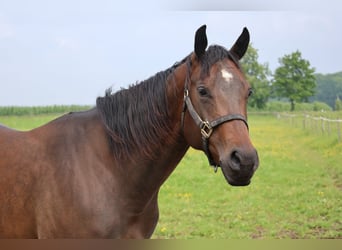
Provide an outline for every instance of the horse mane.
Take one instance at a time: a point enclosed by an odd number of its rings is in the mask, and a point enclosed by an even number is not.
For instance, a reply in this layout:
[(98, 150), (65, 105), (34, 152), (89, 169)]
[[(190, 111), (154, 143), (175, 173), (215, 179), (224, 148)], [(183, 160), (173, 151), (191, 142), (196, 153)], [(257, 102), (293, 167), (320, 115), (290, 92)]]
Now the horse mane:
[(159, 156), (157, 150), (161, 150), (165, 144), (167, 139), (171, 139), (172, 131), (166, 89), (168, 76), (173, 73), (174, 69), (185, 62), (186, 58), (180, 62), (175, 64), (167, 70), (158, 73), (144, 81), (136, 83), (113, 94), (111, 89), (107, 89), (104, 97), (98, 97), (96, 101), (96, 106), (105, 125), (109, 134), (110, 145), (115, 155), (119, 157), (128, 157), (133, 153), (142, 155), (148, 159)]
[[(158, 73), (144, 81), (131, 85), (127, 88), (122, 89), (113, 94), (111, 89), (107, 89), (104, 97), (98, 97), (96, 101), (96, 106), (102, 120), (109, 134), (110, 145), (115, 155), (126, 158), (133, 153), (140, 154), (148, 159), (159, 156), (156, 150), (162, 150), (166, 143), (165, 139), (172, 140), (172, 131), (170, 117), (170, 112), (166, 92), (166, 84), (168, 76), (173, 73), (174, 69), (188, 60), (188, 56), (181, 61), (176, 63), (171, 67), (164, 71)], [(201, 59), (202, 73), (207, 74), (211, 66), (221, 59), (230, 58), (235, 61), (224, 47), (215, 45), (209, 47)]]

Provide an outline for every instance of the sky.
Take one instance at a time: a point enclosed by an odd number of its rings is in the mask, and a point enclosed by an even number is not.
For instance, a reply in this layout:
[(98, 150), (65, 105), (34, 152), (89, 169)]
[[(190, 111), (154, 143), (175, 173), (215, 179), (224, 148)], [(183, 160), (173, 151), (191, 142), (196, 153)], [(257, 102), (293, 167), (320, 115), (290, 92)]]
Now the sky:
[(130, 0), (120, 1), (98, 0), (94, 1), (82, 0), (60, 0), (56, 1), (40, 0), (0, 0), (0, 106), (22, 106), (74, 104), (95, 105), (97, 96), (103, 96), (107, 88), (112, 87), (114, 91), (147, 78), (162, 70), (166, 69), (193, 51), (195, 31), (203, 24), (207, 24), (207, 33), (209, 44), (217, 44), (230, 48), (238, 37), (245, 26), (249, 29), (252, 44), (258, 51), (260, 63), (267, 63), (273, 72), (279, 65), (279, 58), (298, 50), (302, 53), (302, 57), (310, 62), (311, 66), (315, 68), (317, 73), (327, 74), (342, 71), (342, 14), (342, 1), (338, 0), (319, 1), (315, 0), (289, 0), (285, 1), (267, 0), (241, 0), (237, 1), (223, 0), (172, 0), (164, 1), (156, 0), (134, 1)]

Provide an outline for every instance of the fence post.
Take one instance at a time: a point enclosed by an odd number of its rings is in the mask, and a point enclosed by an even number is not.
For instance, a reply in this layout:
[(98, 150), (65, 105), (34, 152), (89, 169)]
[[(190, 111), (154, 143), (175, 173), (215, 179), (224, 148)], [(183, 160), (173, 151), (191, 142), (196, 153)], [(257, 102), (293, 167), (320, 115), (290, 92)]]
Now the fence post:
[(324, 119), (325, 118), (321, 117), (321, 126), (322, 134), (324, 135), (325, 130), (324, 123)]
[(338, 121), (337, 123), (338, 133), (338, 142), (341, 142), (341, 127), (340, 123), (342, 122)]

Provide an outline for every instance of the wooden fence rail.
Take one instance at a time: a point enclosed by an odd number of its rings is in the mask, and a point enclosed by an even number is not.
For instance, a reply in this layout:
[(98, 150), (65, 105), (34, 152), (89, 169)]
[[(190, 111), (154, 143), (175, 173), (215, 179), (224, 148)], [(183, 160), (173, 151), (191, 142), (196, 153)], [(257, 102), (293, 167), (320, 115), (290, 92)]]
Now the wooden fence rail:
[(278, 119), (286, 119), (289, 123), (290, 125), (295, 126), (302, 126), (302, 128), (307, 130), (308, 129), (315, 131), (324, 135), (327, 134), (327, 135), (336, 134), (338, 138), (338, 142), (342, 142), (341, 127), (342, 119), (332, 119), (321, 116), (314, 116), (306, 114), (294, 114), (282, 113), (278, 113), (276, 114)]

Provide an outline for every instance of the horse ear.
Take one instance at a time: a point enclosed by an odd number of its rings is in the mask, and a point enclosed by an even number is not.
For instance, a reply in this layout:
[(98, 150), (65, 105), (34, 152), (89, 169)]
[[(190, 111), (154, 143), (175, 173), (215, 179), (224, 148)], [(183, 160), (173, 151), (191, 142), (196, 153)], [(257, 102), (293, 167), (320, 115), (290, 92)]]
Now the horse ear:
[(195, 38), (194, 50), (197, 57), (198, 58), (202, 58), (200, 57), (204, 55), (208, 42), (207, 40), (206, 29), (206, 25), (203, 25), (196, 31)]
[(250, 37), (248, 29), (245, 27), (237, 40), (230, 50), (239, 61), (242, 58), (246, 52), (247, 51), (250, 39)]

